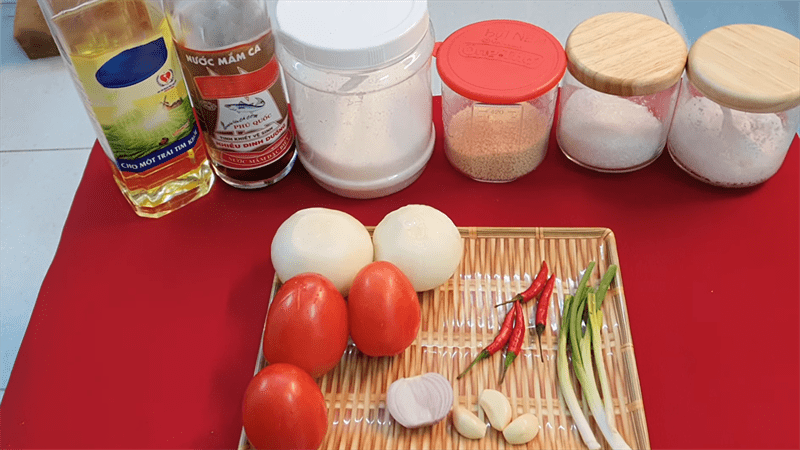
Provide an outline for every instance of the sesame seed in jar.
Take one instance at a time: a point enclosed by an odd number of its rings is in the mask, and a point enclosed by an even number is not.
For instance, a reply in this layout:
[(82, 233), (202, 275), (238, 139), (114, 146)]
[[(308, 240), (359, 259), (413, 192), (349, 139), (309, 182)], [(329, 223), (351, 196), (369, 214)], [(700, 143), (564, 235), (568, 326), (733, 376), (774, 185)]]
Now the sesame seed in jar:
[(530, 172), (540, 164), (546, 153), (551, 123), (548, 115), (544, 114), (535, 106), (527, 102), (510, 105), (476, 105), (461, 110), (450, 119), (445, 140), (447, 157), (452, 165), (467, 176), (480, 181), (505, 182), (514, 180)]

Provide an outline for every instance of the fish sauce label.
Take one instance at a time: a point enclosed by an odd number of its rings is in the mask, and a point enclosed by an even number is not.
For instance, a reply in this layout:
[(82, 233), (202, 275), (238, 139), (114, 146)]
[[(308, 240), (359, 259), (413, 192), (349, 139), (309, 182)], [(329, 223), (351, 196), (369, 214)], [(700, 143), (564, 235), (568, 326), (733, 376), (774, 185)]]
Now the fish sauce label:
[(253, 169), (265, 166), (278, 160), (291, 148), (294, 139), (280, 77), (278, 62), (274, 54), (274, 39), (271, 32), (249, 43), (222, 50), (202, 51), (189, 49), (179, 43), (176, 44), (198, 115), (201, 128), (208, 138), (209, 154), (215, 162), (231, 169)]
[(75, 70), (85, 89), (85, 101), (91, 106), (117, 166), (121, 172), (142, 173), (156, 168), (185, 153), (205, 155), (205, 148), (199, 132), (166, 21), (158, 27), (159, 32), (129, 47), (93, 56), (69, 55)]

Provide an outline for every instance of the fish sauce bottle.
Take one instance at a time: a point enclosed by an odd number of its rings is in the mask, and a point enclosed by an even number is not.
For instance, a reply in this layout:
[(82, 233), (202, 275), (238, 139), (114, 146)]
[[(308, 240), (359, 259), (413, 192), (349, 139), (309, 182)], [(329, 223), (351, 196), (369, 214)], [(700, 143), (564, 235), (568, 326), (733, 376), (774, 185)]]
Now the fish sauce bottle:
[(280, 76), (280, 66), (275, 56), (274, 41), (266, 2), (261, 0), (219, 1), (164, 0), (164, 9), (168, 19), (201, 128), (206, 138), (212, 165), (217, 175), (229, 185), (244, 189), (257, 189), (276, 183), (290, 172), (296, 160), (294, 133)]
[(152, 0), (101, 0), (81, 1), (39, 0), (42, 10), (96, 131), (98, 140), (110, 163), (113, 176), (122, 193), (138, 215), (152, 218), (161, 217), (207, 194), (213, 185), (214, 176), (207, 157), (206, 146), (197, 125), (167, 23), (159, 2)]

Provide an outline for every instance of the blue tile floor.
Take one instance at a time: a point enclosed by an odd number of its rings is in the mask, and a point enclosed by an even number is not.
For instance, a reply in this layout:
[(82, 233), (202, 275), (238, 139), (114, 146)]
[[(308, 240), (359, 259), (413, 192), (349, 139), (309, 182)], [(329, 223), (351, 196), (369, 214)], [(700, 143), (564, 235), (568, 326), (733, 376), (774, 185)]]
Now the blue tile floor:
[[(0, 174), (0, 354), (0, 401), (5, 390), (39, 290), (57, 247), (66, 217), (87, 161), (95, 135), (66, 69), (59, 57), (29, 61), (12, 37), (16, 2), (5, 0), (0, 5)], [(635, 11), (665, 20), (681, 32), (690, 44), (705, 32), (718, 26), (735, 23), (761, 23), (798, 35), (799, 1), (769, 2), (745, 2), (644, 0), (640, 1), (461, 1), (429, 0), (429, 8), (437, 37), (440, 41), (460, 27), (480, 20), (504, 18), (527, 21), (547, 29), (564, 44), (570, 31), (580, 22), (594, 15), (612, 11)], [(434, 72), (433, 92), (438, 95), (440, 83)]]

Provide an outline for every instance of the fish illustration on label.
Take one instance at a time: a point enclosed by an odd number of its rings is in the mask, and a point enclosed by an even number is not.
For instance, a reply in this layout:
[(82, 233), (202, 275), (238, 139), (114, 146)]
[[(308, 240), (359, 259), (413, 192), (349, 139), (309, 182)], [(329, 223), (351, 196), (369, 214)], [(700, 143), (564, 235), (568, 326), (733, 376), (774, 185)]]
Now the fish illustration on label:
[(261, 98), (257, 97), (254, 103), (247, 103), (243, 100), (240, 100), (239, 103), (233, 104), (229, 104), (223, 105), (229, 109), (240, 113), (244, 111), (252, 111), (257, 110), (264, 106), (267, 103)]

